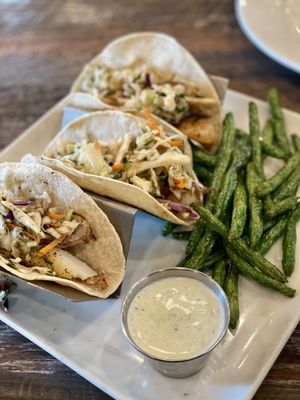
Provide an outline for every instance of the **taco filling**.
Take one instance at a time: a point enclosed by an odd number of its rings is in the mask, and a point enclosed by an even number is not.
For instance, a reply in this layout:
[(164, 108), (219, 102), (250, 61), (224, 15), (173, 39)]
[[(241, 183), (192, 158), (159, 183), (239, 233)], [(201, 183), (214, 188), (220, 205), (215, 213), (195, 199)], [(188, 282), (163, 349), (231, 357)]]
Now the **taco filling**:
[(183, 220), (190, 221), (198, 219), (198, 215), (192, 208), (193, 203), (202, 203), (204, 187), (194, 180), (190, 172), (190, 157), (184, 154), (185, 142), (181, 134), (167, 136), (153, 118), (151, 126), (145, 123), (140, 125), (141, 133), (136, 136), (129, 133), (124, 135), (117, 140), (111, 140), (107, 142), (97, 139), (88, 133), (83, 140), (75, 142), (64, 139), (59, 140), (47, 156), (53, 158), (61, 160), (64, 164), (88, 174), (96, 175), (117, 180), (137, 187), (151, 195), (170, 211)]
[(2, 262), (24, 274), (35, 272), (56, 277), (69, 279), (74, 281), (88, 283), (104, 290), (107, 286), (104, 276), (100, 275), (85, 263), (71, 254), (68, 250), (75, 246), (94, 240), (90, 227), (86, 220), (71, 209), (61, 209), (53, 206), (50, 196), (46, 191), (40, 196), (28, 199), (8, 199), (1, 195), (0, 204), (0, 258)]
[(195, 85), (183, 81), (174, 75), (161, 70), (139, 65), (123, 68), (112, 68), (98, 63), (88, 70), (81, 83), (80, 91), (90, 94), (97, 97), (111, 106), (142, 110), (145, 106), (155, 115), (174, 125), (179, 125), (181, 121), (189, 117), (198, 116), (210, 116), (218, 112), (219, 105), (217, 100), (204, 97), (199, 88)]

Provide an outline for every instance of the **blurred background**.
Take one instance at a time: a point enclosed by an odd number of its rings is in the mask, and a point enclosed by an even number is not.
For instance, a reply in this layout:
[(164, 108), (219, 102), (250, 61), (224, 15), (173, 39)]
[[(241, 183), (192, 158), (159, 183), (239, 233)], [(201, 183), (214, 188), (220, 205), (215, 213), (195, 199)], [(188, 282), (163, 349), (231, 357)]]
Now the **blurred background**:
[(100, 0), (0, 0), (0, 116), (6, 121), (2, 128), (9, 133), (6, 143), (1, 138), (0, 147), (4, 146), (17, 134), (21, 132), (56, 102), (67, 93), (72, 82), (81, 69), (84, 63), (88, 61), (108, 42), (116, 37), (129, 32), (145, 30), (161, 31), (173, 35), (193, 53), (208, 73), (224, 76), (230, 79), (230, 87), (261, 98), (265, 96), (268, 87), (275, 86), (280, 89), (283, 105), (300, 112), (299, 104), (295, 100), (299, 98), (299, 76), (269, 59), (253, 46), (243, 34), (237, 23), (232, 0), (187, 0), (183, 1), (165, 0), (122, 1)]

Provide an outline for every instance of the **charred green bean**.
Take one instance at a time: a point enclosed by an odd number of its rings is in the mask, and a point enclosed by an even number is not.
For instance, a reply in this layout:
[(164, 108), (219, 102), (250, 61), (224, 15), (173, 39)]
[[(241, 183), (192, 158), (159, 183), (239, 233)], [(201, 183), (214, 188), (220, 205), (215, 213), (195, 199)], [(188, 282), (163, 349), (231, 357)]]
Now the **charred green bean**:
[(280, 169), (277, 173), (267, 180), (261, 183), (256, 189), (256, 195), (260, 197), (264, 197), (273, 192), (286, 180), (299, 165), (300, 161), (300, 152), (296, 152), (292, 157), (290, 157), (285, 166)]
[[(250, 264), (254, 266), (266, 275), (272, 278), (281, 282), (286, 282), (286, 276), (274, 265), (269, 261), (263, 257), (260, 253), (249, 248), (243, 240), (239, 238), (230, 242), (230, 244), (238, 254), (242, 255)], [(229, 231), (223, 223), (217, 218), (208, 210), (201, 206), (195, 205), (196, 210), (205, 222), (210, 229), (218, 233), (228, 242)]]
[(196, 163), (193, 166), (193, 168), (196, 174), (200, 181), (208, 186), (210, 186), (210, 184), (212, 177), (212, 172), (210, 171), (206, 168)]
[(265, 275), (239, 256), (230, 246), (227, 246), (226, 249), (229, 257), (233, 263), (239, 270), (242, 274), (264, 286), (274, 290), (288, 297), (294, 297), (296, 290), (280, 282)]
[(264, 233), (258, 246), (256, 251), (263, 255), (265, 255), (271, 248), (276, 241), (283, 235), (288, 219), (288, 215), (285, 215), (278, 220), (277, 223)]
[(196, 222), (196, 223), (188, 241), (186, 248), (186, 255), (188, 256), (192, 254), (197, 244), (201, 238), (204, 230), (205, 226), (201, 220), (201, 219), (197, 221)]
[[(228, 113), (223, 122), (223, 134), (219, 151), (216, 159), (216, 163), (211, 182), (211, 186), (213, 189), (208, 196), (206, 203), (206, 208), (212, 210), (218, 194), (222, 185), (222, 182), (230, 161), (234, 142), (235, 132), (233, 114)], [(194, 251), (195, 253), (186, 263), (185, 267), (196, 268), (201, 263), (208, 253), (203, 246), (209, 247), (208, 244), (211, 243), (213, 235), (209, 234), (209, 238), (203, 238), (204, 227), (201, 220), (197, 222), (192, 234), (191, 235), (186, 250), (186, 254), (191, 255)]]
[(174, 239), (179, 240), (186, 240), (184, 241), (188, 240), (191, 234), (191, 231), (181, 231), (177, 232), (172, 232), (172, 235)]
[(272, 121), (276, 139), (277, 139), (279, 145), (287, 154), (291, 154), (288, 140), (286, 132), (283, 112), (281, 107), (279, 101), (278, 91), (274, 88), (269, 90), (267, 97), (270, 106), (272, 118)]
[(228, 113), (225, 118), (223, 124), (223, 135), (219, 151), (217, 157), (215, 170), (214, 170), (212, 179), (211, 186), (213, 190), (208, 197), (208, 203), (206, 206), (212, 210), (213, 204), (220, 189), (227, 169), (230, 162), (234, 141), (235, 136), (235, 132), (233, 115), (230, 113)]
[(283, 182), (281, 186), (275, 191), (273, 195), (273, 199), (274, 203), (275, 203), (284, 199), (291, 196), (295, 196), (297, 193), (298, 188), (300, 184), (300, 170), (299, 168), (293, 172), (292, 173), (287, 180)]
[(292, 139), (293, 146), (295, 151), (300, 151), (300, 138), (297, 134), (293, 134), (291, 135)]
[(262, 134), (262, 138), (264, 143), (268, 145), (272, 145), (274, 137), (274, 132), (271, 120), (268, 120), (263, 129)]
[(226, 276), (227, 268), (227, 264), (226, 260), (223, 259), (218, 262), (215, 265), (212, 271), (212, 278), (222, 287), (224, 287), (225, 280)]
[(252, 160), (257, 171), (258, 171), (261, 175), (263, 171), (262, 168), (261, 148), (260, 137), (260, 127), (259, 123), (258, 112), (256, 104), (254, 102), (250, 102), (249, 105), (249, 128), (250, 136), (251, 150)]
[(235, 329), (237, 325), (239, 318), (239, 306), (238, 289), (238, 285), (239, 271), (235, 265), (234, 263), (230, 268), (226, 279), (225, 290), (227, 297), (230, 309), (230, 328)]
[(284, 214), (292, 210), (296, 207), (299, 202), (299, 198), (295, 196), (291, 196), (289, 197), (284, 199), (278, 202), (271, 207), (272, 208), (267, 209), (266, 213), (266, 217), (269, 218), (273, 218), (279, 215)]
[(280, 148), (268, 143), (264, 141), (262, 141), (261, 144), (261, 148), (263, 153), (266, 155), (274, 158), (286, 160), (289, 157), (285, 151)]
[(242, 236), (246, 222), (247, 218), (247, 192), (244, 183), (241, 181), (238, 185), (234, 193), (233, 206), (233, 210), (232, 214), (231, 225), (229, 235), (229, 240), (233, 240), (238, 238)]
[(197, 148), (193, 148), (193, 161), (210, 167), (214, 167), (216, 164), (216, 157), (214, 154), (206, 153), (203, 151)]
[(250, 244), (251, 248), (255, 249), (259, 242), (263, 232), (263, 222), (262, 217), (263, 203), (261, 198), (256, 197), (255, 190), (261, 181), (257, 175), (254, 164), (250, 162), (247, 166), (247, 177), (246, 181), (248, 193), (249, 219), (249, 232)]
[(282, 245), (282, 261), (283, 269), (286, 275), (289, 276), (291, 275), (294, 269), (295, 265), (295, 257), (297, 237), (296, 227), (297, 223), (300, 218), (300, 205), (298, 205), (296, 209), (292, 212), (288, 220), (284, 234)]
[(165, 221), (165, 222), (162, 229), (162, 235), (165, 236), (166, 236), (170, 235), (177, 226), (177, 225), (169, 221)]

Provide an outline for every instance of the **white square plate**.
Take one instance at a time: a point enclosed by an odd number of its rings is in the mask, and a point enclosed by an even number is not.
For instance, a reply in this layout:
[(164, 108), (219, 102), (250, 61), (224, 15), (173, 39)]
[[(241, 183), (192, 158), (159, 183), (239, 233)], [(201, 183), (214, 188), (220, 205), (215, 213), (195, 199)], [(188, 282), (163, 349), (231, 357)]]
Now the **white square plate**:
[[(71, 303), (22, 283), (10, 298), (11, 306), (8, 315), (0, 311), (0, 319), (116, 399), (121, 400), (141, 399), (146, 400), (166, 399), (213, 400), (244, 400), (252, 397), (279, 354), (300, 319), (300, 297), (298, 292), (293, 299), (289, 299), (242, 278), (240, 282), (240, 304), (241, 316), (237, 332), (228, 332), (224, 341), (213, 353), (204, 369), (193, 377), (177, 380), (160, 375), (132, 348), (123, 336), (120, 324), (120, 308), (122, 299), (132, 284), (145, 274), (162, 267), (174, 266), (183, 257), (185, 244), (169, 238), (163, 238), (161, 234), (162, 220), (140, 212), (136, 219), (121, 297), (117, 299), (82, 303)], [(0, 154), (0, 161), (17, 160), (27, 152), (40, 153), (59, 127), (63, 108), (68, 100), (64, 99), (6, 149)], [(252, 98), (229, 90), (224, 103), (225, 112), (230, 111), (234, 113), (237, 128), (247, 129), (248, 121), (248, 103)], [(289, 133), (297, 130), (300, 125), (300, 115), (286, 110), (285, 114)], [(279, 266), (281, 255), (279, 242), (268, 255), (269, 259)], [(300, 292), (300, 266), (298, 265), (289, 283)], [(268, 113), (267, 104), (257, 100), (262, 123), (266, 120)], [(273, 160), (268, 165), (268, 173), (274, 172), (280, 163)]]

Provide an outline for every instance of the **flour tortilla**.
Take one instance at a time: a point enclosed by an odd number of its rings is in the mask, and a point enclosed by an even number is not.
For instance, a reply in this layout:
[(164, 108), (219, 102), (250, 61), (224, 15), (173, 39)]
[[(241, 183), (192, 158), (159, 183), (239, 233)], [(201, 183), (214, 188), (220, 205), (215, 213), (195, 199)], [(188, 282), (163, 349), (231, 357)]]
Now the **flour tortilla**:
[(192, 108), (200, 114), (185, 119), (176, 127), (192, 139), (200, 143), (209, 149), (214, 149), (219, 142), (221, 134), (221, 108), (219, 99), (216, 91), (212, 83), (206, 73), (192, 55), (173, 38), (165, 34), (150, 32), (145, 32), (126, 35), (111, 42), (89, 63), (85, 66), (80, 74), (72, 85), (71, 92), (80, 92), (83, 79), (93, 69), (95, 65), (102, 64), (112, 68), (119, 68), (128, 67), (138, 63), (154, 68), (165, 70), (177, 79), (199, 88), (203, 97), (192, 101)]
[(87, 112), (99, 111), (100, 110), (110, 109), (112, 107), (109, 107), (104, 103), (97, 98), (88, 94), (79, 92), (75, 92), (68, 95), (65, 106), (70, 107), (77, 109), (83, 110)]
[[(148, 212), (159, 217), (170, 221), (176, 224), (186, 225), (190, 223), (179, 218), (167, 209), (152, 196), (138, 187), (128, 183), (109, 178), (86, 173), (75, 169), (67, 165), (58, 159), (53, 159), (53, 153), (55, 152), (58, 141), (64, 139), (72, 142), (81, 141), (85, 138), (87, 133), (91, 134), (95, 138), (105, 142), (118, 139), (128, 133), (135, 135), (140, 134), (140, 127), (144, 120), (134, 115), (116, 110), (106, 110), (88, 114), (76, 120), (68, 125), (57, 135), (44, 152), (44, 156), (37, 158), (30, 156), (25, 157), (23, 161), (28, 162), (38, 162), (61, 172), (65, 174), (82, 188), (91, 192), (112, 198), (118, 201), (126, 203)], [(184, 154), (174, 153), (165, 153), (162, 158), (146, 165), (147, 168), (152, 168), (169, 165), (177, 162), (183, 165), (195, 182), (199, 183), (195, 174), (192, 168), (192, 152), (186, 136), (172, 126), (163, 122), (165, 132), (167, 136), (178, 135), (185, 143)], [(136, 165), (136, 171), (141, 171), (140, 165)]]
[(103, 274), (107, 284), (107, 289), (100, 289), (94, 285), (90, 285), (76, 281), (42, 274), (38, 272), (22, 273), (5, 264), (4, 260), (0, 256), (0, 266), (14, 275), (26, 280), (39, 280), (55, 282), (61, 285), (71, 287), (95, 297), (106, 298), (118, 288), (123, 279), (125, 270), (125, 262), (120, 238), (106, 216), (91, 198), (69, 179), (64, 175), (40, 164), (4, 163), (0, 165), (0, 188), (1, 194), (9, 199), (25, 199), (47, 191), (51, 198), (53, 206), (63, 209), (72, 208), (76, 214), (81, 215), (88, 223), (95, 238), (87, 243), (68, 248), (67, 251), (85, 262), (99, 274)]

